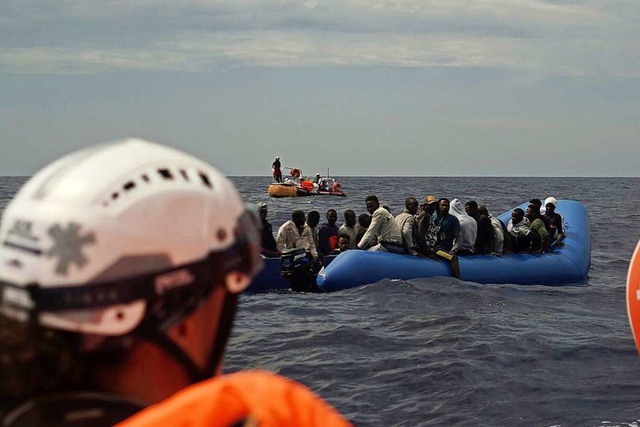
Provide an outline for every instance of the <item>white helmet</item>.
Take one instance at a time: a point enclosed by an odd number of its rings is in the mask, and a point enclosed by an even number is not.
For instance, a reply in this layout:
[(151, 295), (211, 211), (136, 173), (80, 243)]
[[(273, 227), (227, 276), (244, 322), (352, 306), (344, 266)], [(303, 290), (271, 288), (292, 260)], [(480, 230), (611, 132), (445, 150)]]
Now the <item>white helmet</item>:
[(557, 199), (554, 197), (547, 197), (544, 202), (543, 208), (547, 206), (546, 205), (550, 203), (554, 205), (554, 207), (557, 207)]
[[(34, 319), (44, 327), (94, 335), (117, 336), (128, 334), (143, 323), (162, 323), (156, 327), (161, 330), (188, 314), (204, 300), (216, 283), (224, 283), (229, 293), (239, 293), (246, 288), (261, 266), (259, 254), (260, 240), (255, 214), (247, 210), (233, 184), (214, 168), (201, 160), (174, 149), (138, 139), (129, 139), (96, 146), (70, 154), (48, 165), (27, 182), (4, 211), (0, 232), (0, 313), (18, 320)], [(162, 303), (164, 296), (179, 292), (186, 294), (179, 302)]]

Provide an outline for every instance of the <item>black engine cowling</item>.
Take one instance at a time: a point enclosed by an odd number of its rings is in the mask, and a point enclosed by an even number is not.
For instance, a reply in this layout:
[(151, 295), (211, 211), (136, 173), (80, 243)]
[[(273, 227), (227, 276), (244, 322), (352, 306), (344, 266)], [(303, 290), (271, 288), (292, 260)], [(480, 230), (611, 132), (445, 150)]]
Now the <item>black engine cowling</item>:
[(289, 281), (292, 290), (299, 292), (313, 292), (318, 290), (316, 283), (317, 272), (319, 271), (320, 264), (315, 262), (311, 256), (302, 248), (295, 248), (281, 253), (281, 275)]

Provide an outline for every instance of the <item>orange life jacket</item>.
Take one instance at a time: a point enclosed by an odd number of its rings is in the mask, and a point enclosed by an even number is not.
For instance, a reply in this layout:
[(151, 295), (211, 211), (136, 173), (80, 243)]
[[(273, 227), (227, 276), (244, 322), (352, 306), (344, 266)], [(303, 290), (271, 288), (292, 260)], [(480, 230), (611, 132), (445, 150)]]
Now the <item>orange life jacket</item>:
[(308, 191), (312, 191), (314, 188), (313, 182), (312, 181), (304, 180), (306, 181), (302, 181), (300, 185), (304, 190)]
[(291, 426), (348, 426), (352, 425), (335, 410), (303, 385), (275, 374), (263, 371), (245, 371), (213, 378), (191, 386), (180, 391), (166, 400), (145, 409), (121, 423), (116, 427), (154, 427), (158, 426), (193, 427), (231, 426), (243, 420), (248, 420), (248, 424), (254, 422), (260, 427)]
[(338, 245), (338, 237), (337, 235), (335, 236), (329, 236), (328, 240), (329, 248), (332, 250), (336, 249)]

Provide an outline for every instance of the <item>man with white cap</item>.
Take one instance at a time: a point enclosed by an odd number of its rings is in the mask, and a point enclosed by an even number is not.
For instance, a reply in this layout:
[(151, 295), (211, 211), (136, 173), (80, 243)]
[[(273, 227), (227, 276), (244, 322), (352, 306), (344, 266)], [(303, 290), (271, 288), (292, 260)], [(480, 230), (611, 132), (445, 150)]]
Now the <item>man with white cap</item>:
[(551, 247), (554, 243), (558, 248), (565, 245), (561, 242), (564, 238), (563, 220), (561, 215), (556, 212), (555, 211), (557, 204), (557, 200), (553, 197), (548, 197), (545, 201), (544, 205), (545, 209), (543, 216), (546, 220), (546, 224), (548, 224), (548, 229), (550, 236)]

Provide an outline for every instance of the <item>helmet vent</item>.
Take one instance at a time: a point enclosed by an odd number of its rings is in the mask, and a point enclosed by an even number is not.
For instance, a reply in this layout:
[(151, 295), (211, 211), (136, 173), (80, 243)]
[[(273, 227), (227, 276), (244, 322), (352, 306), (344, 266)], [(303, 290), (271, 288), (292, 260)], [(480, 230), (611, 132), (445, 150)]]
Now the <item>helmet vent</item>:
[(213, 188), (213, 187), (208, 177), (205, 173), (201, 172), (199, 172), (199, 175), (203, 184), (207, 187), (209, 188)]
[(162, 169), (158, 169), (157, 171), (162, 178), (167, 180), (171, 180), (173, 179), (173, 175), (169, 169), (163, 168)]
[(161, 167), (150, 173), (144, 173), (140, 175), (138, 179), (134, 178), (127, 181), (118, 189), (112, 192), (106, 199), (102, 201), (102, 205), (106, 207), (111, 203), (117, 200), (126, 193), (129, 193), (145, 183), (150, 184), (157, 182), (158, 176), (163, 181), (167, 182), (172, 181), (176, 181), (184, 183), (189, 183), (198, 184), (198, 178), (200, 183), (205, 187), (209, 189), (213, 189), (213, 185), (209, 175), (201, 171), (190, 171), (182, 168), (173, 170), (168, 167)]

